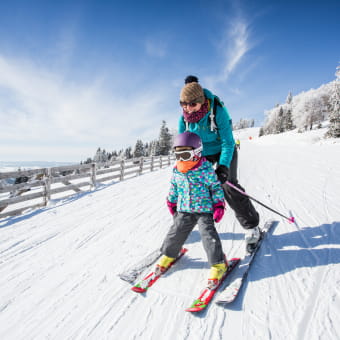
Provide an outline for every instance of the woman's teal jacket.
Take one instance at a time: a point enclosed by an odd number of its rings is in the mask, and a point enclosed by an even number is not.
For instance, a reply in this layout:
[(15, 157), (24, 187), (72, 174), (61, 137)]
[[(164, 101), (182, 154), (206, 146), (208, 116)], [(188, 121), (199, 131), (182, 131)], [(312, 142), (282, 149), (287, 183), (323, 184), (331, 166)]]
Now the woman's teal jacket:
[[(225, 165), (229, 169), (234, 150), (235, 143), (232, 131), (232, 124), (231, 119), (227, 110), (224, 106), (216, 105), (217, 110), (214, 119), (211, 115), (213, 110), (215, 97), (209, 90), (205, 89), (204, 90), (205, 97), (210, 100), (210, 110), (201, 120), (196, 123), (189, 123), (185, 121), (183, 115), (179, 118), (179, 133), (182, 133), (187, 130), (196, 133), (201, 137), (203, 144), (203, 150), (202, 155), (205, 156), (220, 154), (219, 164)], [(213, 126), (216, 121), (216, 127), (214, 130)]]

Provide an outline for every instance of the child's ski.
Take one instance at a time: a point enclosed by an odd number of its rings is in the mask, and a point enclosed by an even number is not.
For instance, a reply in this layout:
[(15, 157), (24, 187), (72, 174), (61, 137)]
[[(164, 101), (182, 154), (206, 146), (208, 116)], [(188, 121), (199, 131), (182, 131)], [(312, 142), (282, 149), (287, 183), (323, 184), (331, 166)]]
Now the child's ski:
[(251, 253), (248, 253), (245, 258), (240, 261), (239, 267), (235, 275), (235, 277), (233, 276), (232, 280), (226, 287), (217, 297), (215, 303), (221, 305), (229, 304), (235, 300), (242, 285), (246, 277), (248, 272), (257, 252), (261, 245), (265, 237), (268, 232), (278, 221), (270, 220), (266, 222), (261, 230), (261, 237), (259, 241), (254, 248)]
[(185, 311), (192, 312), (199, 312), (205, 309), (208, 305), (212, 299), (218, 289), (226, 278), (232, 271), (236, 266), (240, 260), (239, 258), (234, 258), (228, 261), (228, 268), (226, 272), (220, 281), (219, 285), (214, 289), (206, 288), (202, 291), (199, 297), (195, 300), (194, 301), (190, 307), (185, 310)]
[(131, 284), (133, 284), (136, 280), (144, 271), (155, 263), (161, 256), (162, 255), (160, 250), (156, 248), (156, 250), (146, 256), (141, 261), (126, 269), (121, 273), (117, 275), (121, 278), (121, 279), (130, 283)]
[(166, 271), (161, 274), (162, 275), (156, 275), (154, 271), (150, 273), (139, 282), (132, 287), (131, 290), (138, 293), (144, 293), (167, 271), (188, 251), (186, 248), (182, 248), (177, 258), (175, 258), (173, 262), (170, 263), (169, 267), (167, 267)]

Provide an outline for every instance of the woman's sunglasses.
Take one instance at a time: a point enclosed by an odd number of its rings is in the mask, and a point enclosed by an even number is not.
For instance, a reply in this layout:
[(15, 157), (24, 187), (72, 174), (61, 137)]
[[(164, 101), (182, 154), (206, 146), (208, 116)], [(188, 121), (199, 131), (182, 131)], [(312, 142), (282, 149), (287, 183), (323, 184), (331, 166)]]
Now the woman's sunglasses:
[(183, 107), (188, 106), (192, 108), (197, 107), (195, 106), (199, 103), (195, 102), (188, 102), (190, 103), (180, 101), (180, 106)]

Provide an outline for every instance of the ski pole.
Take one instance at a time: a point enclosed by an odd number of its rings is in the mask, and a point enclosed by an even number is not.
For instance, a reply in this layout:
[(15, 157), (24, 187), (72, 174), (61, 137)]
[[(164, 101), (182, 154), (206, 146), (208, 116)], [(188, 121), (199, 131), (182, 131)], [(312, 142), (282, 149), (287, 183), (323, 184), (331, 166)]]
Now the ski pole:
[(295, 218), (293, 216), (289, 217), (286, 216), (268, 206), (261, 202), (256, 199), (240, 189), (230, 182), (228, 181), (224, 182), (230, 187), (236, 190), (245, 196), (256, 202), (264, 207), (277, 214), (286, 219), (291, 223), (293, 223), (295, 222)]

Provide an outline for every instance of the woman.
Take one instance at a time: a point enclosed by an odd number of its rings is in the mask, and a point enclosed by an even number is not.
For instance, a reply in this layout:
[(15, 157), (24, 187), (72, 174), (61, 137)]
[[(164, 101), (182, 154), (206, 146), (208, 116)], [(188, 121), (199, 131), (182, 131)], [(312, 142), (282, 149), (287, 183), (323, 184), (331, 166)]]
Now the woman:
[(232, 124), (231, 119), (227, 110), (217, 97), (208, 90), (202, 88), (198, 82), (198, 78), (194, 76), (188, 76), (185, 80), (185, 85), (182, 89), (180, 95), (180, 104), (183, 110), (183, 114), (179, 120), (179, 133), (186, 131), (194, 132), (201, 137), (203, 144), (203, 149), (202, 156), (212, 163), (217, 165), (216, 169), (216, 173), (223, 187), (225, 198), (229, 205), (234, 211), (239, 222), (246, 231), (245, 237), (247, 244), (256, 244), (260, 237), (260, 232), (258, 227), (259, 221), (259, 215), (252, 204), (250, 199), (227, 185), (225, 181), (229, 181), (239, 188), (244, 191), (244, 188), (238, 184), (237, 175), (237, 151), (232, 131)]

